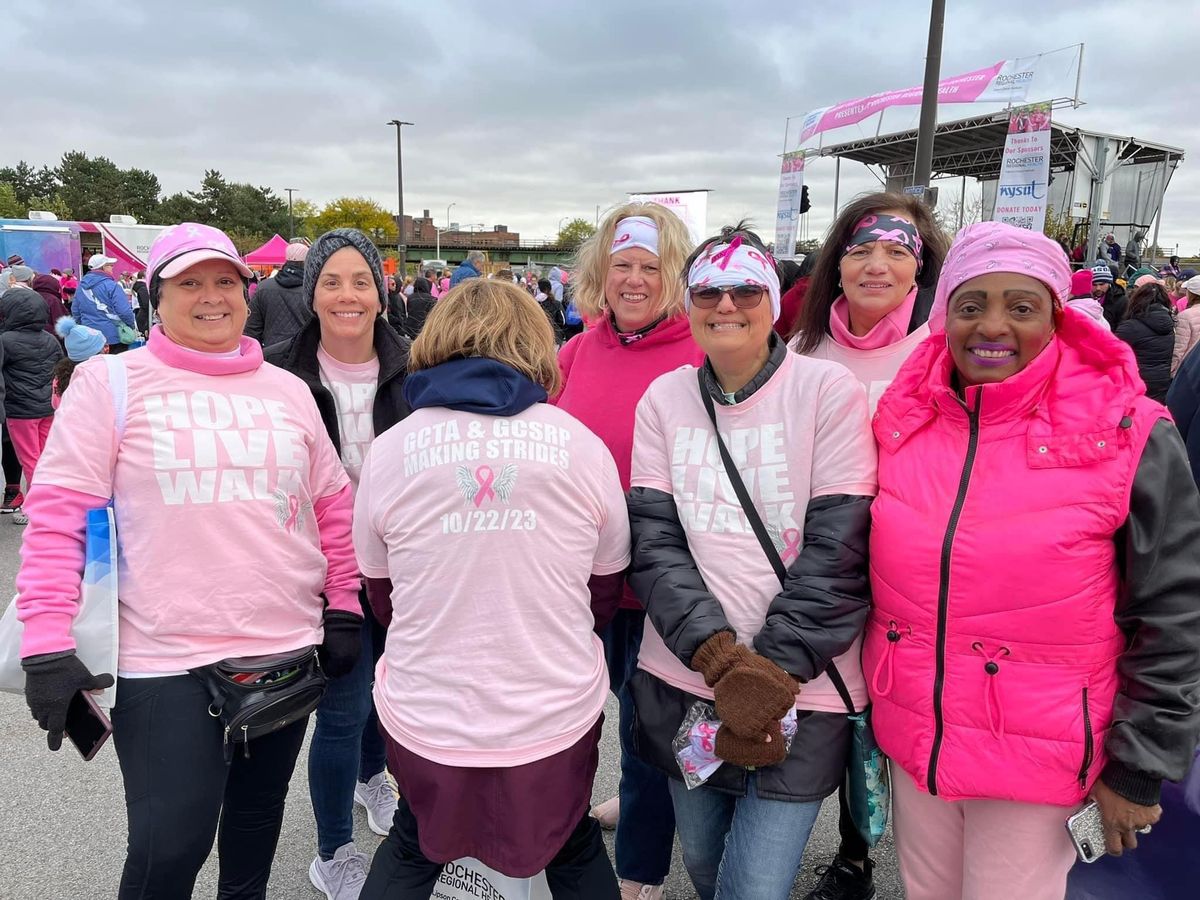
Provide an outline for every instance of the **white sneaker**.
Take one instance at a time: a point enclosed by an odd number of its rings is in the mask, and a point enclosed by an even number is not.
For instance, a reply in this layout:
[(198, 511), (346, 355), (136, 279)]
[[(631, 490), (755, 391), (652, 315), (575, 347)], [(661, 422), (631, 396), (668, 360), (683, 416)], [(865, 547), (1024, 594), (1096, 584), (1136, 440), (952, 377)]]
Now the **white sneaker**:
[(352, 841), (339, 848), (331, 860), (326, 861), (317, 856), (310, 865), (309, 876), (311, 883), (330, 900), (357, 900), (366, 880), (370, 861), (367, 855), (357, 850), (355, 845)]
[(377, 835), (388, 836), (396, 810), (398, 795), (384, 770), (365, 783), (357, 782), (354, 793), (354, 802), (366, 808), (369, 828)]
[(18, 509), (13, 512), (11, 520), (12, 524), (20, 525), (24, 525), (28, 524), (29, 520), (28, 514), (22, 509)]
[(661, 900), (664, 896), (664, 888), (662, 884), (656, 885), (645, 884), (621, 879), (619, 883), (621, 900)]

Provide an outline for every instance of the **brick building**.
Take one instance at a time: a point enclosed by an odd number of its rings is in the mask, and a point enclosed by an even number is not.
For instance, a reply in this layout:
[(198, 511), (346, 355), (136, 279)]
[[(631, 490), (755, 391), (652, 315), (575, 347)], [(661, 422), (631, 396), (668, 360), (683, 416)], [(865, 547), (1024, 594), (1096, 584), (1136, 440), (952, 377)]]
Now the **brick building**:
[[(484, 249), (491, 247), (516, 248), (520, 241), (519, 233), (509, 231), (506, 225), (494, 225), (490, 231), (442, 231), (440, 241), (442, 247), (466, 247)], [(437, 242), (437, 227), (430, 215), (430, 211), (426, 209), (421, 217), (404, 216), (405, 243), (410, 246), (434, 246)]]

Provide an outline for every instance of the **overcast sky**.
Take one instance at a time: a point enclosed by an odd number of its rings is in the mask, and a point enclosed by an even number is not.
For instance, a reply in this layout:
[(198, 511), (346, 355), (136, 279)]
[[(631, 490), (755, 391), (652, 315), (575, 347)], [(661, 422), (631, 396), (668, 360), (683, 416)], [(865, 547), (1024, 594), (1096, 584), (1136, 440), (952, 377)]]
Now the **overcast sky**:
[[(54, 164), (72, 148), (156, 172), (166, 193), (196, 188), (206, 168), (284, 193), (286, 186), (318, 204), (341, 195), (367, 195), (394, 211), (397, 197), (394, 117), (416, 123), (404, 131), (405, 209), (412, 214), (428, 207), (442, 225), (450, 202), (455, 222), (504, 224), (530, 238), (552, 237), (562, 216), (589, 218), (622, 200), (627, 191), (711, 188), (708, 228), (748, 215), (771, 237), (785, 120), (826, 104), (922, 82), (929, 8), (922, 0), (799, 3), (721, 2), (440, 2), (163, 2), (112, 0), (106, 4), (7, 0), (0, 28), (0, 83), (5, 84), (5, 125), (0, 131), (0, 164)], [(1085, 42), (1080, 108), (1056, 113), (1065, 123), (1182, 147), (1188, 153), (1166, 196), (1159, 243), (1189, 252), (1200, 250), (1200, 186), (1196, 86), (1189, 58), (1200, 34), (1196, 0), (1162, 0), (1148, 8), (1156, 20), (1138, 21), (1133, 6), (1063, 0), (948, 0), (941, 77), (963, 73), (995, 62)], [(807, 232), (819, 238), (831, 219), (834, 163), (820, 159), (806, 173), (814, 205)], [(842, 200), (879, 184), (862, 166), (842, 168)], [(916, 123), (916, 107), (885, 120), (891, 131)], [(873, 118), (840, 139), (875, 133)], [(954, 106), (942, 106), (941, 120), (961, 117)]]

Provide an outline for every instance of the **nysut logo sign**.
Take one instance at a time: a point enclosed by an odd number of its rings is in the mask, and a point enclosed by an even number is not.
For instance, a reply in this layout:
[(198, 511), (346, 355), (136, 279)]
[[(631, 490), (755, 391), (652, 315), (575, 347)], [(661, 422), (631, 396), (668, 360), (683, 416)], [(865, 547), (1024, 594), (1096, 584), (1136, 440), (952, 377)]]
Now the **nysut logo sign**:
[(530, 879), (516, 879), (495, 871), (477, 860), (468, 858), (446, 864), (432, 894), (432, 900), (552, 900), (544, 874), (540, 874)]

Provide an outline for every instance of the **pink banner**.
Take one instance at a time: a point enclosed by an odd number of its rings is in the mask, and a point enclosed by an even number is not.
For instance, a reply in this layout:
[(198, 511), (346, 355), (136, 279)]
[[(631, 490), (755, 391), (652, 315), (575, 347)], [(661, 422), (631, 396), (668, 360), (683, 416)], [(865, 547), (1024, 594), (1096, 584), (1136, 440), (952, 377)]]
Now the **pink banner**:
[[(962, 103), (986, 101), (1006, 102), (1023, 100), (1034, 73), (1037, 57), (1023, 59), (1003, 60), (983, 69), (945, 79), (938, 83), (938, 103)], [(815, 134), (857, 123), (890, 107), (906, 105), (920, 105), (923, 93), (922, 86), (884, 92), (811, 111), (803, 121), (800, 142), (803, 143)]]

